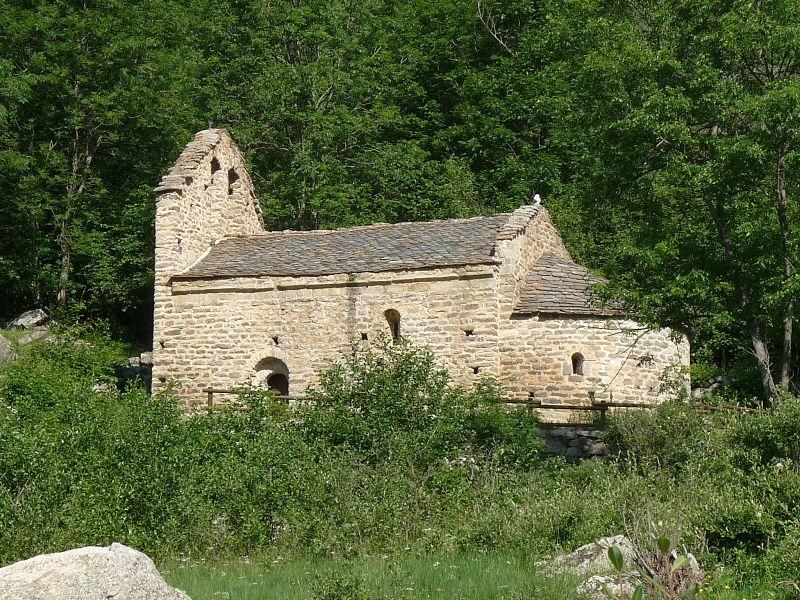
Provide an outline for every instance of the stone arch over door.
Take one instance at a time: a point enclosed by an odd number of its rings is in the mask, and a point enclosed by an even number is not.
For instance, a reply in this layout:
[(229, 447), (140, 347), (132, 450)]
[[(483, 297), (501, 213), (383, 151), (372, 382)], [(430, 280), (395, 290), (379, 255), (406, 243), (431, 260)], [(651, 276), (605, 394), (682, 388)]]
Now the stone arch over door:
[(285, 396), (289, 394), (289, 369), (284, 361), (275, 357), (268, 357), (259, 361), (255, 367), (255, 374), (253, 378), (253, 383), (255, 386), (273, 390), (279, 395)]

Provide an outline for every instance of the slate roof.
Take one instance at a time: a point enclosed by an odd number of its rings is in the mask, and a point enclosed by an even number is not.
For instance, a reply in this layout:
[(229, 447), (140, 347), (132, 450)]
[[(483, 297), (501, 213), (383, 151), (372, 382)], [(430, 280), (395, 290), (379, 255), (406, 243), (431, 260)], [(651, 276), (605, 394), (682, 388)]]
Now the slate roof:
[(606, 280), (592, 274), (586, 269), (567, 258), (548, 253), (542, 256), (528, 275), (514, 309), (514, 314), (533, 314), (537, 313), (550, 314), (611, 316), (620, 314), (619, 310), (609, 306), (601, 306), (591, 287)]
[(325, 231), (284, 231), (225, 238), (212, 247), (206, 256), (175, 278), (180, 279), (271, 276), (316, 276), (346, 273), (375, 272), (497, 263), (495, 248), (499, 234), (507, 224), (511, 215), (501, 214), (495, 216), (453, 220), (384, 224)]

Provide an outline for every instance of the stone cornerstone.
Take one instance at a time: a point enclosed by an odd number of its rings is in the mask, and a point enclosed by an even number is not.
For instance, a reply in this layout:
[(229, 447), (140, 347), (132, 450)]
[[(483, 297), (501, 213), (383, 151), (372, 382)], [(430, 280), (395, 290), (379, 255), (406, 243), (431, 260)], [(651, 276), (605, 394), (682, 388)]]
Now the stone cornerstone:
[(469, 386), (487, 375), (496, 379), (511, 401), (537, 400), (545, 404), (579, 404), (601, 399), (622, 402), (658, 402), (671, 390), (688, 387), (689, 346), (685, 337), (670, 330), (648, 330), (595, 300), (592, 286), (600, 280), (571, 259), (545, 208), (539, 205), (524, 206), (512, 213), (469, 219), (357, 227), (331, 231), (265, 232), (261, 212), (242, 154), (225, 131), (212, 129), (199, 132), (157, 188), (154, 312), (153, 388), (156, 392), (173, 383), (187, 413), (205, 405), (205, 387), (224, 389), (247, 383), (271, 387), (283, 394), (298, 395), (317, 383), (318, 373), (357, 344), (372, 344), (380, 335), (399, 336), (430, 347), (458, 384)]

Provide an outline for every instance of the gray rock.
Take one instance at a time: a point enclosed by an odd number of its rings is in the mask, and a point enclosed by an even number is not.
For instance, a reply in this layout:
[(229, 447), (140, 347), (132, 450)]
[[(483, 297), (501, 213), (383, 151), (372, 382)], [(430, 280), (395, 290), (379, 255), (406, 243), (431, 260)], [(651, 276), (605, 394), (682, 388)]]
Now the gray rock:
[(139, 357), (141, 366), (142, 365), (152, 365), (153, 363), (153, 356), (152, 352), (142, 352)]
[(17, 355), (11, 343), (4, 337), (0, 334), (0, 364), (6, 364), (16, 361)]
[(146, 555), (123, 545), (115, 543), (108, 547), (85, 547), (54, 554), (41, 555), (0, 569), (0, 598), (7, 600), (113, 600), (191, 600), (187, 594), (168, 585), (163, 579), (153, 563)]
[(49, 322), (50, 318), (42, 309), (32, 309), (21, 314), (11, 321), (7, 323), (6, 328), (15, 328), (30, 329), (42, 326)]
[(47, 327), (41, 327), (33, 329), (30, 333), (23, 336), (18, 340), (18, 344), (21, 346), (27, 345), (34, 342), (44, 338), (48, 336), (49, 332)]
[(622, 552), (625, 568), (632, 568), (635, 554), (633, 546), (629, 539), (621, 534), (616, 536), (603, 538), (583, 546), (568, 554), (557, 556), (554, 562), (554, 566), (557, 571), (568, 572), (580, 575), (592, 575), (612, 573), (614, 569), (608, 557), (608, 548), (616, 545)]
[(578, 586), (575, 591), (577, 596), (583, 598), (587, 598), (591, 600), (600, 600), (619, 599), (624, 595), (625, 598), (630, 598), (635, 591), (640, 582), (637, 575), (633, 573), (623, 573), (621, 577), (617, 575), (595, 575), (591, 577)]

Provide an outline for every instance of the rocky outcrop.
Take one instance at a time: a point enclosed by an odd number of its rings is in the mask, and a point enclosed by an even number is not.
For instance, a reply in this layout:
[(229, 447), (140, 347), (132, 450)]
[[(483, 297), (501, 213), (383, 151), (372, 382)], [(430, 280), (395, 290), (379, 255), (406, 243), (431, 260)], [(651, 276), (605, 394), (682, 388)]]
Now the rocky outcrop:
[[(556, 557), (554, 564), (555, 570), (559, 572), (566, 572), (587, 577), (575, 591), (577, 597), (595, 600), (624, 597), (628, 599), (642, 581), (634, 566), (636, 553), (631, 541), (622, 534), (604, 538), (580, 547), (573, 552)], [(617, 573), (608, 555), (609, 548), (615, 546), (619, 549), (623, 558), (623, 573)]]
[(32, 329), (36, 327), (41, 327), (45, 325), (49, 322), (50, 318), (44, 310), (37, 308), (24, 312), (6, 324), (6, 328), (11, 329), (15, 328), (20, 329)]
[(614, 568), (608, 556), (608, 549), (613, 546), (618, 547), (622, 554), (625, 566), (629, 568), (633, 565), (635, 550), (630, 540), (622, 534), (610, 537), (602, 538), (594, 542), (580, 547), (571, 553), (558, 556), (555, 560), (554, 565), (557, 571), (574, 573), (580, 575), (593, 575), (610, 573), (614, 572)]
[(163, 579), (153, 563), (146, 555), (123, 545), (115, 543), (108, 547), (85, 547), (54, 554), (41, 555), (0, 569), (0, 598), (7, 600), (107, 600), (111, 598), (115, 600), (191, 600), (187, 594), (168, 585)]
[(639, 578), (635, 575), (631, 573), (626, 573), (621, 575), (594, 575), (582, 583), (576, 590), (578, 597), (590, 600), (605, 600), (627, 598), (631, 598), (640, 582)]
[(17, 359), (17, 355), (11, 343), (4, 337), (0, 335), (0, 365), (10, 363)]
[(28, 333), (20, 338), (18, 341), (18, 346), (24, 346), (45, 338), (50, 335), (49, 328), (45, 326), (46, 327), (37, 327), (33, 329)]

